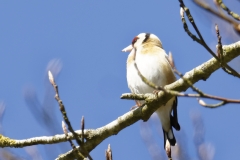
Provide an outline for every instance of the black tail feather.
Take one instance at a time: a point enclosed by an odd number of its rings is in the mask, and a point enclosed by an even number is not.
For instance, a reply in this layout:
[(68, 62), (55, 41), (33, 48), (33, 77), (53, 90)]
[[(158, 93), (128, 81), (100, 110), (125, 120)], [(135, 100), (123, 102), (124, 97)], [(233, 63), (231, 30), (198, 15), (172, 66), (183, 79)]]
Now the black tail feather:
[(180, 126), (178, 122), (177, 110), (177, 106), (178, 100), (176, 96), (174, 103), (173, 102), (172, 112), (173, 110), (173, 115), (174, 116), (170, 115), (171, 126), (173, 126), (178, 132), (180, 130)]
[(170, 115), (170, 120), (172, 128), (173, 126), (178, 132), (180, 130), (180, 126), (178, 122), (174, 116)]
[(168, 140), (171, 146), (175, 146), (176, 142), (176, 140), (173, 132), (172, 129), (171, 127), (171, 130), (169, 132), (173, 133), (172, 134), (172, 138), (170, 140), (169, 133), (165, 132), (163, 128), (164, 142), (164, 150), (166, 145), (166, 140)]

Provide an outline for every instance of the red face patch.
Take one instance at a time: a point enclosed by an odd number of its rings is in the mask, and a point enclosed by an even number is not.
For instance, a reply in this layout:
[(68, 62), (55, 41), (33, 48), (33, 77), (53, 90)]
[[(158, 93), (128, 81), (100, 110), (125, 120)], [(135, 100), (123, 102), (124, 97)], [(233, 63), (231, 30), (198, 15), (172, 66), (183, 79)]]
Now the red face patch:
[(134, 37), (134, 39), (132, 41), (132, 45), (134, 45), (134, 44), (139, 38), (138, 37)]

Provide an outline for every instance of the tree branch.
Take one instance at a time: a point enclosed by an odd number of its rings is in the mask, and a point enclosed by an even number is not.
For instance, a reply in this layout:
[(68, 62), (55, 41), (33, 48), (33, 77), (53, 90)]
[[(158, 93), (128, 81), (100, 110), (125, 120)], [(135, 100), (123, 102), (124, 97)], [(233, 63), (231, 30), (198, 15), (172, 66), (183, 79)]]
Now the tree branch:
[(223, 9), (236, 20), (240, 21), (240, 16), (236, 13), (230, 10), (222, 1), (223, 0), (216, 0), (216, 1), (221, 8)]
[(54, 89), (56, 94), (55, 93), (55, 98), (57, 101), (59, 105), (59, 108), (62, 114), (64, 120), (67, 125), (69, 130), (73, 135), (78, 145), (81, 146), (82, 150), (82, 152), (81, 154), (78, 149), (79, 156), (80, 154), (82, 158), (83, 157), (85, 156), (83, 154), (87, 155), (87, 157), (91, 160), (92, 160), (92, 158), (89, 154), (84, 148), (84, 142), (81, 141), (76, 133), (75, 133), (73, 128), (67, 115), (67, 113), (64, 105), (61, 99), (60, 98), (58, 89), (58, 85), (56, 84), (53, 76), (51, 72), (52, 71), (48, 71), (49, 80), (52, 85)]
[[(156, 97), (154, 94), (145, 94), (144, 97), (147, 104), (134, 110), (130, 111), (119, 117), (117, 119), (106, 125), (97, 129), (84, 130), (84, 137), (86, 141), (83, 148), (89, 152), (91, 151), (104, 140), (110, 136), (118, 134), (118, 132), (140, 120), (144, 120), (144, 121), (148, 120), (151, 115), (157, 110), (160, 104), (164, 104), (173, 96), (166, 92), (160, 91)], [(14, 140), (4, 136), (0, 134), (0, 147), (22, 147), (40, 144), (51, 144), (56, 143), (63, 142), (67, 141), (65, 135), (63, 134), (61, 135), (56, 135), (52, 137), (40, 137), (32, 138), (24, 140)], [(188, 72), (182, 77), (189, 81), (193, 84), (200, 80), (204, 79), (204, 80), (208, 78), (212, 73), (221, 67), (220, 63), (214, 58), (213, 58), (208, 61)], [(223, 46), (223, 57), (225, 63), (227, 63), (233, 59), (240, 55), (240, 41), (230, 45)], [(180, 79), (175, 82), (171, 84), (164, 87), (165, 89), (170, 90), (178, 91), (179, 92), (187, 90), (191, 86), (182, 79)], [(76, 151), (72, 150), (68, 152), (59, 156), (56, 160), (67, 160), (75, 158)], [(79, 130), (74, 132), (77, 133), (80, 138), (83, 131)], [(68, 135), (70, 139), (73, 139), (72, 133), (69, 133)], [(81, 151), (82, 151), (80, 147), (76, 147)], [(158, 105), (155, 104), (158, 103)]]
[[(222, 67), (223, 68), (227, 68), (222, 70), (227, 71), (228, 71), (227, 73), (239, 78), (240, 78), (240, 74), (227, 64), (225, 62), (225, 64), (220, 61), (219, 57), (216, 56), (216, 55), (206, 43), (199, 30), (196, 24), (195, 23), (193, 18), (190, 12), (190, 11), (185, 5), (183, 1), (184, 0), (179, 0), (180, 4), (180, 13), (183, 25), (185, 30), (191, 38), (196, 41), (200, 44), (215, 58), (221, 63)], [(197, 37), (197, 40), (195, 35), (194, 35), (187, 29), (188, 27), (185, 20), (184, 16), (184, 12), (186, 12), (186, 14), (190, 23), (191, 23), (193, 27), (197, 33), (199, 37), (199, 40)], [(189, 31), (191, 34), (188, 33)]]
[(223, 14), (220, 13), (212, 8), (207, 4), (200, 0), (193, 0), (193, 2), (203, 9), (204, 9), (208, 12), (214, 15), (227, 22), (231, 24), (237, 33), (240, 34), (240, 27), (239, 29), (240, 24), (235, 21), (232, 19), (228, 17)]
[[(141, 119), (145, 121), (157, 110), (159, 105), (165, 103), (173, 96), (165, 92), (160, 91), (157, 97), (152, 94), (145, 94), (142, 98), (146, 98), (146, 105), (142, 107), (137, 108), (136, 110), (130, 111), (109, 124), (98, 129), (95, 130), (99, 132), (86, 142), (86, 150), (93, 149), (106, 138), (112, 135), (116, 135), (120, 131), (125, 128)], [(212, 73), (221, 67), (220, 63), (214, 58), (213, 58), (208, 61), (188, 72), (183, 77), (188, 80), (193, 84), (200, 80), (204, 79), (204, 80), (208, 78)], [(227, 46), (223, 46), (223, 52), (224, 62), (227, 63), (233, 59), (240, 55), (240, 41), (233, 44)], [(165, 86), (166, 90), (184, 91), (191, 86), (182, 79), (179, 80), (169, 85)], [(64, 154), (60, 155), (56, 160), (66, 160), (70, 159), (75, 154), (72, 150)], [(157, 103), (158, 105), (153, 105)]]

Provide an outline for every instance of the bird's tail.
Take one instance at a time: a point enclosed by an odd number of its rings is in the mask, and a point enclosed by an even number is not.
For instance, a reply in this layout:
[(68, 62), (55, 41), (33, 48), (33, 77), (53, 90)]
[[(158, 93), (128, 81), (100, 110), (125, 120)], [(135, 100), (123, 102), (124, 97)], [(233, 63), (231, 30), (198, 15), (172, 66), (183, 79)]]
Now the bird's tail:
[(176, 142), (176, 141), (172, 128), (173, 126), (176, 130), (180, 130), (180, 126), (178, 122), (177, 111), (177, 97), (173, 98), (164, 106), (161, 106), (156, 112), (158, 116), (160, 119), (162, 125), (164, 138), (164, 147), (165, 149), (166, 141), (167, 140), (168, 140), (171, 146), (175, 146)]
[(171, 126), (173, 126), (178, 132), (180, 130), (180, 126), (178, 122), (177, 109), (178, 100), (176, 96), (175, 99), (173, 103), (172, 109), (173, 115), (170, 114), (170, 118)]
[(166, 145), (166, 140), (168, 140), (171, 146), (175, 146), (176, 142), (176, 140), (173, 132), (172, 127), (171, 128), (168, 132), (164, 131), (164, 130), (163, 128), (164, 142), (164, 150)]

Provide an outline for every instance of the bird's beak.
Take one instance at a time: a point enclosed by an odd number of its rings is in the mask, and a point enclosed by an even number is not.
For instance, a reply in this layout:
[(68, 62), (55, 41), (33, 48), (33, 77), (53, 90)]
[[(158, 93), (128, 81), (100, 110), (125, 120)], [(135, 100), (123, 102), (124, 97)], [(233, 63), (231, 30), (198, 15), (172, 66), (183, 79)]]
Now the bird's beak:
[(129, 52), (134, 48), (132, 47), (134, 46), (130, 45), (128, 46), (121, 51), (123, 52)]

